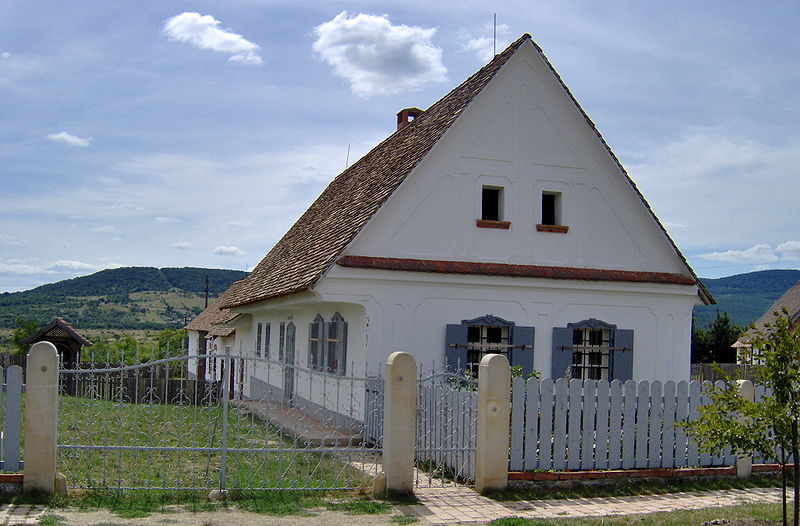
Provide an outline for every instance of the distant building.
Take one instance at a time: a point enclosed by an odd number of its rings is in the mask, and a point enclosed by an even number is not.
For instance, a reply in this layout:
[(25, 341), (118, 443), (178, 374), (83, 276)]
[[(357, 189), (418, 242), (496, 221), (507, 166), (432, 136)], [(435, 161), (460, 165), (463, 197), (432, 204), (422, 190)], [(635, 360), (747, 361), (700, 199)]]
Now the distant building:
[(776, 318), (775, 313), (781, 311), (784, 307), (788, 312), (791, 325), (796, 327), (800, 320), (800, 280), (791, 287), (777, 300), (767, 310), (753, 325), (753, 328), (745, 332), (732, 346), (739, 350), (737, 359), (738, 363), (742, 363), (746, 358), (752, 362), (760, 363), (757, 349), (749, 357), (751, 346), (750, 342), (756, 330), (763, 330), (767, 324), (774, 322)]
[(57, 317), (37, 332), (23, 341), (22, 343), (29, 346), (42, 341), (47, 341), (53, 344), (57, 349), (60, 363), (62, 368), (69, 369), (73, 369), (77, 367), (80, 362), (80, 356), (82, 347), (88, 347), (94, 345), (90, 341), (80, 334), (63, 318)]

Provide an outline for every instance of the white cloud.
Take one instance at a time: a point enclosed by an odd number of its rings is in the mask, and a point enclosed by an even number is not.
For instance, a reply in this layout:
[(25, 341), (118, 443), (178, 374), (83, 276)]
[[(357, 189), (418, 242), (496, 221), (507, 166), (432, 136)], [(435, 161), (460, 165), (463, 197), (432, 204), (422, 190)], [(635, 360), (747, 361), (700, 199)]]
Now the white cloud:
[(102, 225), (104, 226), (95, 227), (91, 229), (92, 232), (101, 233), (105, 233), (112, 232), (115, 230), (113, 226), (109, 225)]
[(61, 272), (76, 271), (89, 271), (94, 272), (99, 270), (103, 267), (83, 262), (72, 260), (59, 260), (46, 267), (46, 270)]
[(235, 220), (233, 221), (229, 221), (227, 224), (228, 227), (233, 228), (248, 228), (254, 225), (252, 220)]
[(351, 17), (344, 10), (331, 20), (314, 27), (317, 38), (312, 48), (324, 62), (333, 67), (335, 73), (349, 82), (353, 92), (363, 98), (379, 94), (393, 94), (420, 89), (425, 83), (445, 81), (447, 71), (442, 62), (442, 49), (431, 43), (437, 28), (424, 28), (416, 26), (392, 25), (387, 16), (376, 16), (361, 13)]
[[(128, 202), (122, 202), (124, 203), (114, 204), (108, 208), (114, 212), (125, 213), (140, 213), (146, 210), (142, 207)], [(81, 219), (79, 216), (77, 219)]]
[(159, 216), (154, 218), (155, 222), (166, 224), (173, 223), (181, 222), (181, 219), (173, 217), (165, 216)]
[(475, 36), (470, 32), (462, 28), (458, 32), (458, 36), (463, 42), (461, 48), (463, 51), (475, 53), (478, 60), (485, 63), (490, 61), (493, 58), (495, 50), (498, 53), (504, 50), (513, 41), (513, 35), (510, 26), (506, 24), (497, 24), (496, 33), (497, 40), (494, 44), (493, 23), (488, 23), (481, 29), (481, 36)]
[(235, 246), (228, 246), (220, 245), (213, 250), (213, 254), (217, 255), (226, 256), (233, 255), (237, 256), (245, 254), (242, 250)]
[(776, 251), (782, 253), (784, 259), (791, 260), (800, 260), (800, 241), (795, 240), (791, 240), (780, 244), (776, 247)]
[(177, 248), (175, 249), (185, 250), (193, 248), (193, 244), (189, 242), (183, 241), (181, 242), (177, 242), (170, 245), (171, 248)]
[(242, 36), (229, 30), (225, 30), (218, 27), (220, 22), (210, 15), (201, 15), (195, 12), (184, 12), (165, 21), (162, 31), (172, 40), (190, 44), (202, 49), (211, 50), (231, 55), (229, 61), (252, 65), (262, 65), (262, 60), (258, 53), (259, 46), (249, 41)]
[(90, 139), (84, 138), (79, 137), (63, 131), (62, 132), (50, 134), (46, 136), (47, 139), (54, 142), (58, 142), (73, 146), (86, 147), (90, 146)]
[(15, 275), (31, 275), (44, 274), (49, 273), (41, 267), (17, 263), (6, 263), (0, 262), (0, 274)]
[(9, 246), (18, 246), (22, 244), (15, 236), (11, 235), (0, 234), (0, 243)]
[(800, 241), (791, 240), (780, 244), (774, 248), (768, 244), (758, 244), (744, 250), (729, 250), (721, 252), (714, 252), (703, 254), (697, 256), (705, 259), (735, 263), (762, 264), (800, 260)]

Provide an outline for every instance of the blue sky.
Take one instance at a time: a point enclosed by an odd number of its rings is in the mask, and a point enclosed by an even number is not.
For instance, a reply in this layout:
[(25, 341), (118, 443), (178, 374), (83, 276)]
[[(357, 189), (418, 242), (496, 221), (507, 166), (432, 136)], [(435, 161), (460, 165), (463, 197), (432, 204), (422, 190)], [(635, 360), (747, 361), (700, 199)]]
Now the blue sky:
[[(394, 113), (406, 106), (428, 107), (490, 58), (492, 9), (478, 1), (406, 2), (165, 1), (3, 0), (0, 11), (0, 291), (13, 291), (117, 266), (197, 266), (250, 270), (345, 164), (349, 145), (351, 163), (394, 130)], [(795, 2), (568, 2), (508, 1), (497, 7), (499, 50), (523, 33), (531, 33), (605, 137), (699, 275), (716, 277), (768, 268), (799, 268), (800, 123), (800, 9)]]

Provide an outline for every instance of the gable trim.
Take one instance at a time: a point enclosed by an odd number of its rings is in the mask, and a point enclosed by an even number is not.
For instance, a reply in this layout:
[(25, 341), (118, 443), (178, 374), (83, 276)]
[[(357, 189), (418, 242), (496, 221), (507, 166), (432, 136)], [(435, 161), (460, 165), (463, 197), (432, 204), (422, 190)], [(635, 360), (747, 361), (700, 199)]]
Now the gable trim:
[(406, 271), (457, 274), (469, 274), (495, 276), (555, 279), (591, 281), (604, 281), (688, 285), (698, 285), (697, 280), (680, 274), (672, 273), (599, 269), (510, 264), (436, 260), (426, 260), (399, 258), (390, 258), (348, 255), (337, 260), (338, 265), (345, 267), (379, 270)]

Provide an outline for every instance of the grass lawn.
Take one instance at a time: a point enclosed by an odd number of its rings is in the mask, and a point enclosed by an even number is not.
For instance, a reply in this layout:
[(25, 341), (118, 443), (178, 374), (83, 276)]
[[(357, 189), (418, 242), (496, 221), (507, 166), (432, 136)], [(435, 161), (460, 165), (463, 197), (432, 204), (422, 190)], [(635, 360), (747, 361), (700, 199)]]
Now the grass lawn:
[[(85, 397), (62, 396), (60, 400), (59, 443), (68, 445), (217, 448), (221, 446), (223, 410), (221, 404), (193, 405), (119, 403)], [(343, 459), (316, 449), (305, 449), (280, 431), (238, 408), (230, 406), (228, 414), (228, 449), (260, 449), (256, 452), (228, 451), (227, 456), (226, 485), (228, 489), (269, 488), (276, 489), (356, 488), (371, 486), (371, 477), (353, 467)], [(127, 449), (59, 449), (58, 470), (66, 475), (70, 487), (91, 488), (200, 488), (213, 489), (219, 486), (222, 457), (219, 451), (170, 451)], [(293, 452), (277, 452), (271, 450), (293, 448)], [(360, 452), (354, 451), (352, 460), (359, 460)]]

